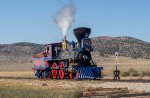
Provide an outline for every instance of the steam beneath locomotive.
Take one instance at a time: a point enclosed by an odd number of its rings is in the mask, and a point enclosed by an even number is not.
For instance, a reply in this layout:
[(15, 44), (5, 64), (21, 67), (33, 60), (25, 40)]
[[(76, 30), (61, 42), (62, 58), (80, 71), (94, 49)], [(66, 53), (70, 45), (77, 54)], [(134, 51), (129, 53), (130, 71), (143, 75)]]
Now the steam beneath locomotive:
[(75, 20), (74, 18), (75, 14), (76, 13), (75, 8), (73, 4), (69, 4), (67, 5), (66, 5), (63, 7), (58, 11), (54, 21), (59, 29), (60, 29), (64, 37), (66, 36), (69, 29), (71, 27)]

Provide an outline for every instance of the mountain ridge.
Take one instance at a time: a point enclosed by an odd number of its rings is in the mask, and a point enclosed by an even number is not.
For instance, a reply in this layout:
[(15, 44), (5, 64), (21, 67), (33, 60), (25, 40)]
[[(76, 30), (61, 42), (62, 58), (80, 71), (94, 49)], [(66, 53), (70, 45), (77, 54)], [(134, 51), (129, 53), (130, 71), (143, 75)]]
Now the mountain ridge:
[(142, 40), (131, 37), (125, 36), (117, 37), (101, 36), (100, 37), (92, 38), (92, 44), (94, 48), (94, 51), (99, 53), (99, 55), (103, 56), (114, 55), (115, 53), (116, 52), (120, 52), (118, 53), (122, 56), (131, 57), (135, 59), (138, 58), (150, 59), (150, 43), (148, 42), (142, 41)]

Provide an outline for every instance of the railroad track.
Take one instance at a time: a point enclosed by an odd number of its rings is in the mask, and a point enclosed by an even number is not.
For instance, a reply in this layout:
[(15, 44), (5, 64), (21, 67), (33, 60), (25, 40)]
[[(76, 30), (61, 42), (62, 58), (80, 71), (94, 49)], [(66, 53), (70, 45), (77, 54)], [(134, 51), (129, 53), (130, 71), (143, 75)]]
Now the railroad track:
[[(150, 80), (138, 79), (131, 79), (133, 80), (127, 79), (116, 80), (110, 79), (101, 79), (89, 80), (85, 79), (83, 80), (76, 80), (79, 81), (96, 81), (109, 82), (127, 82), (140, 83), (138, 82), (143, 83), (150, 83)], [(1, 76), (0, 79), (14, 79), (19, 80), (23, 79), (27, 80), (25, 79), (30, 80), (50, 80), (48, 79), (41, 79), (34, 77), (15, 77), (5, 76)], [(63, 79), (66, 80), (70, 80), (68, 79)], [(58, 79), (56, 80), (60, 80), (62, 79)], [(72, 79), (75, 80), (77, 79)]]
[(98, 81), (111, 82), (130, 82), (139, 83), (137, 82), (146, 83), (150, 83), (150, 80), (140, 79), (131, 79), (133, 80), (129, 79), (123, 79), (119, 80), (107, 79), (97, 79), (99, 80), (95, 80)]
[(34, 79), (38, 79), (39, 78), (29, 77), (10, 77), (8, 76), (4, 77), (6, 76), (1, 76), (0, 79), (14, 79), (18, 80), (25, 79), (32, 79), (30, 80)]

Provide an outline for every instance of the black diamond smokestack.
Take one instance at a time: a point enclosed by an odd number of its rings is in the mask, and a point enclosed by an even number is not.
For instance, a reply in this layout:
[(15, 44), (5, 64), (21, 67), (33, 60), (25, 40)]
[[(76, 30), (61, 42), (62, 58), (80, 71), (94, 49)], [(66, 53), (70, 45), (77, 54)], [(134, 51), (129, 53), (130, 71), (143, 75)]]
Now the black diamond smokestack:
[(74, 29), (74, 34), (76, 37), (79, 43), (81, 43), (82, 38), (88, 38), (91, 32), (91, 29), (89, 28), (84, 27), (81, 27)]

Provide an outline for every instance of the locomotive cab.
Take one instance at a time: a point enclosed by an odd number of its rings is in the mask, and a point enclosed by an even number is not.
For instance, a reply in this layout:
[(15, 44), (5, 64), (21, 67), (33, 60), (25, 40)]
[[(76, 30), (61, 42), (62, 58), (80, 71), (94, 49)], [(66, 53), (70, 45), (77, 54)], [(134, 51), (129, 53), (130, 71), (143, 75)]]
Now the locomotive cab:
[(60, 43), (53, 43), (51, 44), (47, 44), (46, 47), (46, 53), (48, 58), (55, 59), (58, 57), (59, 53), (61, 50), (62, 44)]

